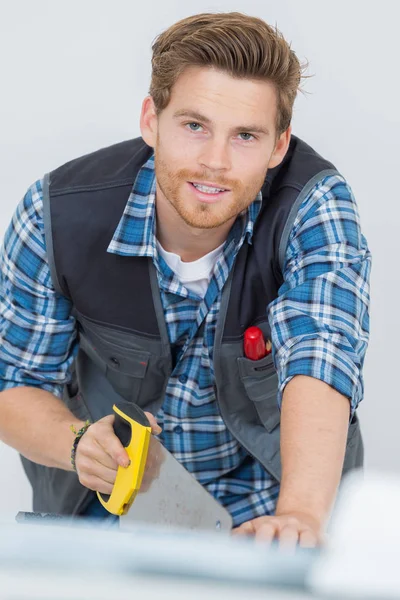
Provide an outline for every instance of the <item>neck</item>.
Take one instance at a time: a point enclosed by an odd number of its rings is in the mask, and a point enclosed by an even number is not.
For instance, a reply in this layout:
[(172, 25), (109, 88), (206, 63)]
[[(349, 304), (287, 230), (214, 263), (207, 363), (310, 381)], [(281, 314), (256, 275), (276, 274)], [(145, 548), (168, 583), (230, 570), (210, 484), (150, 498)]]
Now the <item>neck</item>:
[(211, 229), (199, 229), (189, 226), (180, 216), (175, 209), (169, 202), (162, 201), (156, 202), (157, 238), (164, 250), (178, 254), (183, 262), (191, 262), (199, 259), (218, 247), (225, 241), (232, 226), (234, 219), (218, 227)]

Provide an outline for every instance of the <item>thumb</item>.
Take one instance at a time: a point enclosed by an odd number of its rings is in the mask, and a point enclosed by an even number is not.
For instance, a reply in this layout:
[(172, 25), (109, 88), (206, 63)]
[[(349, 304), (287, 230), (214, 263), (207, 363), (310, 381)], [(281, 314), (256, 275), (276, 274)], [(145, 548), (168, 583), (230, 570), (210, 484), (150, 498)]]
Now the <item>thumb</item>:
[(129, 465), (129, 457), (125, 449), (117, 435), (115, 433), (113, 425), (115, 420), (115, 415), (108, 415), (100, 420), (92, 426), (92, 432), (96, 434), (96, 441), (119, 466), (126, 467)]
[(231, 533), (235, 536), (245, 536), (254, 534), (254, 526), (251, 520), (243, 523), (239, 526), (233, 529)]
[(151, 426), (152, 432), (153, 435), (157, 435), (161, 433), (162, 431), (162, 429), (158, 424), (155, 418), (151, 413), (147, 412), (145, 412), (145, 414), (147, 417)]

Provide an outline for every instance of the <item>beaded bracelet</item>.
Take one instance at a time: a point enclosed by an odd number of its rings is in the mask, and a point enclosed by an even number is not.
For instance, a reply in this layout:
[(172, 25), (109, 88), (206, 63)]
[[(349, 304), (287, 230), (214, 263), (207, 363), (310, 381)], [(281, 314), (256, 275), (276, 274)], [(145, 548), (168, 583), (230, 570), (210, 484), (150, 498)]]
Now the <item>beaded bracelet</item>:
[(76, 429), (73, 424), (70, 427), (71, 430), (75, 435), (76, 436), (73, 443), (71, 451), (71, 456), (70, 458), (72, 467), (75, 472), (77, 471), (75, 462), (77, 446), (81, 438), (90, 426), (92, 423), (88, 420), (87, 420), (84, 425), (81, 429), (77, 430)]

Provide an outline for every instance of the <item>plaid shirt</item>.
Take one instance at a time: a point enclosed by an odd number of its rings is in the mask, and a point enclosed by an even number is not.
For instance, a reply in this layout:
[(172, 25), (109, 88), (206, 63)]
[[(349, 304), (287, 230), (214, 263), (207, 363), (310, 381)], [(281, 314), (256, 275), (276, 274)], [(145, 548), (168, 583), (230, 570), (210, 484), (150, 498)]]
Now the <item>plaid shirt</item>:
[[(245, 240), (251, 243), (253, 227), (261, 205), (261, 193), (236, 221), (225, 243), (222, 255), (218, 259), (206, 294), (203, 299), (184, 287), (157, 251), (155, 232), (155, 182), (153, 155), (139, 172), (120, 222), (107, 250), (116, 254), (151, 257), (156, 267), (170, 343), (176, 350), (176, 365), (169, 379), (164, 402), (157, 418), (163, 429), (160, 439), (182, 464), (231, 512), (235, 526), (250, 519), (274, 512), (280, 486), (255, 459), (248, 455), (226, 428), (219, 412), (214, 392), (213, 351), (215, 330), (222, 289), (239, 250)], [(329, 176), (317, 183), (300, 207), (290, 235), (286, 255), (283, 284), (276, 299), (267, 307), (279, 380), (277, 400), (280, 405), (284, 387), (295, 374), (303, 374), (321, 379), (349, 398), (353, 412), (363, 396), (362, 368), (369, 335), (368, 319), (370, 256), (365, 239), (361, 234), (357, 208), (350, 188), (341, 176)], [(55, 293), (47, 264), (42, 215), (42, 180), (32, 185), (18, 207), (5, 236), (1, 257), (1, 310), (0, 390), (22, 385), (38, 386), (60, 396), (77, 349), (76, 329), (69, 300)]]

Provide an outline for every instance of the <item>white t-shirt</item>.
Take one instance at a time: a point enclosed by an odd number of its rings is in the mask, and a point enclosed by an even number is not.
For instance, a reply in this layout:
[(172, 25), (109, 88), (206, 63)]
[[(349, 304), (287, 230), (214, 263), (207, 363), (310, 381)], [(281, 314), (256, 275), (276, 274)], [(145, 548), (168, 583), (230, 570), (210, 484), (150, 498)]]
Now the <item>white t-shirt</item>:
[(157, 239), (157, 247), (160, 254), (179, 279), (184, 286), (203, 298), (205, 295), (216, 263), (221, 254), (225, 242), (209, 253), (195, 261), (189, 262), (183, 262), (179, 255), (165, 250)]

